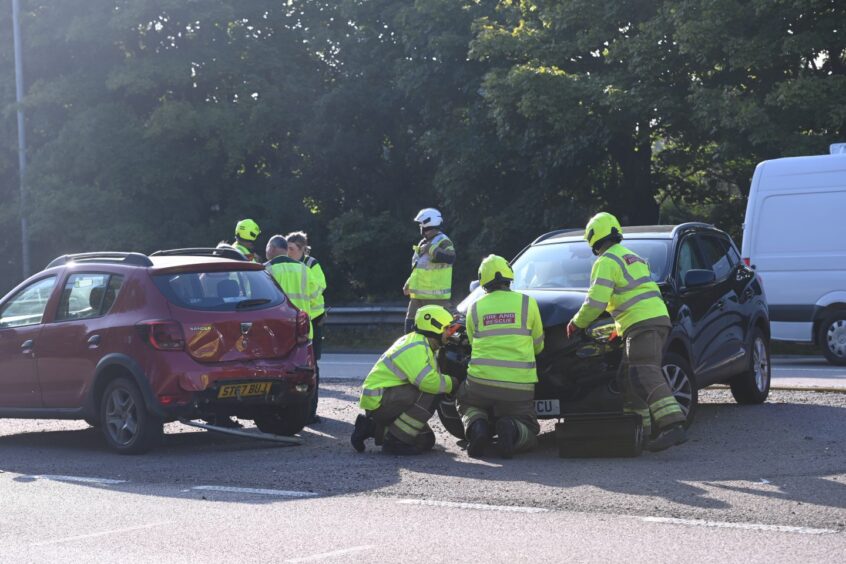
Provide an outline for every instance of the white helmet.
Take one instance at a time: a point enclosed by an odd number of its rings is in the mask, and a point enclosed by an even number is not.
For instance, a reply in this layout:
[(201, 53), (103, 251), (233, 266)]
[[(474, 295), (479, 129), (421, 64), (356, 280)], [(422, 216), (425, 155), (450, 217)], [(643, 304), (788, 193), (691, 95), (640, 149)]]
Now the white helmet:
[(419, 211), (417, 215), (415, 216), (414, 221), (420, 224), (422, 228), (438, 227), (442, 225), (443, 221), (441, 213), (436, 208), (426, 208)]

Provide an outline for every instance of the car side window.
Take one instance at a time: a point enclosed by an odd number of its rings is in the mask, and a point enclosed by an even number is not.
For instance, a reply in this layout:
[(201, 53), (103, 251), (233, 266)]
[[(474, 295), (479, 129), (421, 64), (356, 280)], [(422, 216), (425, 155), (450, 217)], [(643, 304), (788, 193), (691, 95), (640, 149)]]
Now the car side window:
[(732, 269), (732, 265), (727, 254), (727, 242), (713, 236), (699, 236), (699, 243), (707, 268), (713, 270), (717, 280), (724, 280), (730, 273)]
[(62, 292), (55, 321), (85, 319), (98, 317), (104, 314), (112, 307), (124, 277), (101, 273), (79, 273), (69, 277)]
[(38, 324), (42, 321), (43, 315), (56, 282), (56, 275), (35, 282), (22, 290), (5, 304), (0, 312), (0, 328), (19, 327)]
[(704, 269), (708, 268), (702, 261), (696, 248), (696, 242), (693, 236), (688, 236), (682, 241), (679, 252), (677, 272), (677, 279), (680, 285), (684, 284), (685, 276), (689, 270), (696, 269)]
[(723, 241), (727, 247), (727, 256), (733, 268), (737, 266), (741, 263), (741, 258), (734, 245), (727, 241)]

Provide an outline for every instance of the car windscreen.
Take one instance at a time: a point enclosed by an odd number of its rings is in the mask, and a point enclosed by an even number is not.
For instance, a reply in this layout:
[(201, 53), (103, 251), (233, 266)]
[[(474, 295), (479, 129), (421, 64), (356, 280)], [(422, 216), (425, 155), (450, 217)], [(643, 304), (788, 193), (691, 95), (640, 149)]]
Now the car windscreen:
[[(543, 289), (586, 288), (590, 287), (590, 274), (593, 263), (596, 259), (587, 243), (583, 241), (568, 242), (532, 246), (516, 260), (512, 266), (515, 276), (512, 288), (516, 290)], [(650, 268), (651, 276), (654, 281), (665, 280), (667, 274), (670, 240), (656, 239), (624, 240), (623, 245), (646, 260)]]
[(233, 311), (241, 309), (253, 309), (276, 306), (284, 302), (285, 296), (266, 271), (244, 271), (186, 272), (153, 275), (155, 284), (171, 303), (181, 307), (198, 310), (217, 311)]

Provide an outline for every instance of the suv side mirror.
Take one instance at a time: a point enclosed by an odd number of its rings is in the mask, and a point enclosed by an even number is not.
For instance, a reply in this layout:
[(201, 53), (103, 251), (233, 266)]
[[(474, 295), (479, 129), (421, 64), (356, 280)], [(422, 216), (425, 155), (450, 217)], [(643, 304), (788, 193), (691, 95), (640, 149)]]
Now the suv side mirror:
[(480, 284), (479, 280), (474, 280), (470, 282), (469, 286), (469, 290), (471, 293), (476, 289), (478, 288)]
[(684, 283), (686, 288), (689, 289), (706, 286), (712, 284), (716, 281), (716, 276), (714, 270), (696, 269), (692, 269), (685, 274)]

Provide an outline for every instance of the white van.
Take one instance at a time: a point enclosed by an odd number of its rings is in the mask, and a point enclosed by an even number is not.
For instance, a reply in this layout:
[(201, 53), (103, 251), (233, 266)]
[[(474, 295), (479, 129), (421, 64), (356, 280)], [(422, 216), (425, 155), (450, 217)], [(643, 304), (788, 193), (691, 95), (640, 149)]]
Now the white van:
[(846, 144), (831, 145), (831, 155), (782, 158), (758, 163), (752, 180), (743, 229), (742, 254), (744, 261), (760, 275), (769, 305), (772, 336), (774, 340), (813, 343), (820, 347), (828, 360), (835, 364), (846, 365)]

